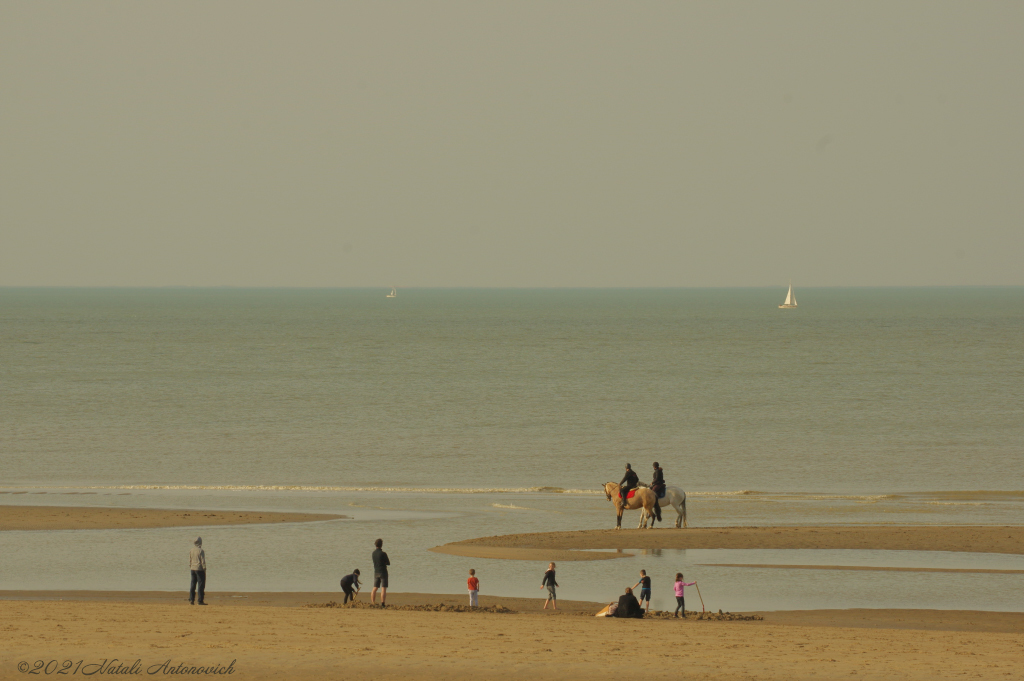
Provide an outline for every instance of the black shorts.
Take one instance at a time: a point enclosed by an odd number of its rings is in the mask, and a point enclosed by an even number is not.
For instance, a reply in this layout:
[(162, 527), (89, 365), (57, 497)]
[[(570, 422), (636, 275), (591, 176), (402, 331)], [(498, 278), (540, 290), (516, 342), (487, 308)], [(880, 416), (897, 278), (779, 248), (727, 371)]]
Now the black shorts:
[(639, 601), (641, 602), (645, 601), (650, 602), (651, 594), (651, 589), (641, 588)]
[(374, 588), (388, 588), (388, 573), (375, 573), (374, 578), (373, 584)]

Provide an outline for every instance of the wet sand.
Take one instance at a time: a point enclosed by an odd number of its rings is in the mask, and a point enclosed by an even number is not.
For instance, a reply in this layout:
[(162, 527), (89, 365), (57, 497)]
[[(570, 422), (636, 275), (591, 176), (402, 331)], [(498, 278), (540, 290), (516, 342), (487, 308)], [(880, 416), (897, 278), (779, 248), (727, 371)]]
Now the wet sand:
[(855, 549), (943, 551), (1024, 554), (1024, 526), (877, 526), (762, 527), (662, 528), (655, 530), (594, 530), (504, 535), (471, 539), (435, 547), (434, 551), (472, 557), (486, 557), (483, 551), (498, 547), (505, 549), (505, 558), (510, 558), (551, 560), (542, 551), (553, 550), (564, 552), (560, 560), (594, 560), (593, 554), (579, 550), (590, 549)]
[(329, 514), (229, 511), (219, 511), (82, 507), (0, 505), (0, 531), (11, 530), (64, 530), (153, 528), (199, 526), (304, 522), (343, 519), (348, 516)]
[[(378, 679), (618, 679), (642, 666), (644, 678), (770, 679), (873, 678), (887, 679), (1020, 678), (1020, 651), (1024, 641), (1024, 614), (953, 611), (824, 611), (764, 613), (764, 621), (732, 622), (661, 619), (623, 620), (590, 617), (586, 603), (556, 614), (540, 612), (541, 599), (501, 599), (481, 596), (481, 606), (502, 603), (530, 608), (528, 612), (510, 613), (405, 611), (356, 608), (304, 608), (302, 601), (338, 600), (339, 594), (210, 594), (210, 607), (188, 606), (183, 593), (97, 594), (94, 599), (79, 591), (75, 601), (51, 600), (62, 592), (49, 592), (48, 600), (0, 600), (0, 625), (5, 641), (0, 650), (0, 679), (23, 678), (18, 663), (67, 659), (87, 665), (117, 658), (127, 668), (138, 659), (142, 674), (163, 664), (224, 668), (233, 663), (234, 679), (269, 679), (369, 678)], [(465, 595), (390, 594), (391, 604), (420, 600), (464, 602)]]

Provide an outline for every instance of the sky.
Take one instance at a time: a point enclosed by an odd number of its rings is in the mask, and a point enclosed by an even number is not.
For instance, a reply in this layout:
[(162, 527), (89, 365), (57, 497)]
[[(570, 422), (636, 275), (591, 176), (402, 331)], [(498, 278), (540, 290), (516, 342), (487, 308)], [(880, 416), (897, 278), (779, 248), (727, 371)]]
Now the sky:
[(441, 2), (20, 2), (0, 0), (0, 286), (425, 286), (492, 287), (795, 286), (1024, 285), (1024, 2)]

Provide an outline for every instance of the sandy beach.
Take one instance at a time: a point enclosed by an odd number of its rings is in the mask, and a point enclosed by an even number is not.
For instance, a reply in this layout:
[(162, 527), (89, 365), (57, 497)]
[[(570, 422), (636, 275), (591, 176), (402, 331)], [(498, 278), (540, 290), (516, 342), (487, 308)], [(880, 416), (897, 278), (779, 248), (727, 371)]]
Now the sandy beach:
[(128, 529), (249, 524), (306, 522), (343, 519), (347, 516), (330, 514), (230, 511), (220, 511), (86, 507), (0, 505), (0, 531), (11, 530), (74, 530), (97, 529)]
[[(582, 550), (605, 549), (856, 549), (942, 551), (1024, 554), (1024, 526), (904, 526), (872, 525), (874, 526), (727, 527), (645, 530), (595, 530), (503, 535), (470, 539), (434, 547), (432, 551), (470, 557), (497, 557), (528, 560), (592, 560), (612, 557), (616, 554), (599, 554)], [(500, 556), (492, 555), (495, 548), (503, 549)]]
[[(481, 606), (500, 604), (530, 611), (502, 613), (427, 612), (357, 608), (310, 608), (303, 605), (338, 599), (338, 594), (211, 594), (209, 607), (187, 606), (184, 592), (135, 594), (51, 592), (22, 593), (27, 600), (11, 600), (13, 592), (2, 593), (0, 623), (5, 639), (0, 661), (0, 679), (23, 677), (18, 665), (72, 664), (138, 667), (142, 674), (178, 667), (232, 668), (237, 679), (346, 677), (384, 679), (484, 678), (489, 679), (576, 679), (617, 678), (642, 665), (645, 678), (767, 679), (880, 678), (886, 679), (1021, 678), (1019, 660), (1024, 638), (1024, 614), (950, 611), (827, 611), (764, 613), (764, 621), (729, 622), (661, 619), (621, 620), (590, 617), (594, 604), (570, 603), (558, 614), (540, 611), (540, 600), (481, 598)], [(389, 604), (463, 602), (462, 595), (390, 594)]]

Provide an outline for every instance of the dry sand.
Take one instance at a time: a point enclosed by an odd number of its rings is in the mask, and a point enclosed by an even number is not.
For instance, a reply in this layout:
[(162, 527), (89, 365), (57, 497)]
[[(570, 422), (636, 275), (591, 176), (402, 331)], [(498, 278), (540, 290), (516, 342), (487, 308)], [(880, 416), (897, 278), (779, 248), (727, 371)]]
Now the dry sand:
[[(808, 613), (766, 613), (764, 622), (732, 622), (664, 620), (621, 620), (539, 612), (540, 600), (521, 600), (530, 613), (497, 614), (296, 607), (303, 600), (337, 599), (338, 594), (246, 594), (250, 599), (233, 599), (231, 594), (210, 594), (210, 607), (187, 606), (183, 594), (107, 594), (85, 601), (0, 600), (0, 679), (26, 678), (17, 664), (69, 660), (86, 666), (115, 658), (127, 668), (139, 659), (142, 675), (164, 663), (224, 667), (233, 662), (234, 679), (310, 679), (333, 678), (382, 679), (611, 679), (639, 673), (652, 679), (808, 679), (859, 678), (886, 679), (1021, 678), (1024, 618), (1021, 614), (918, 611), (812, 611)], [(389, 602), (444, 599), (461, 602), (465, 598), (392, 593)], [(481, 605), (518, 601), (481, 597)]]
[[(1024, 554), (1024, 526), (875, 526), (751, 527), (730, 527), (642, 530), (596, 530), (504, 535), (471, 539), (435, 547), (433, 551), (471, 557), (493, 557), (484, 553), (498, 547), (505, 550), (501, 557), (529, 560), (592, 560), (616, 555), (577, 551), (581, 549), (802, 549), (859, 549), (944, 551)], [(620, 556), (633, 555), (623, 551)], [(561, 557), (554, 558), (556, 550)]]
[(330, 514), (230, 511), (139, 509), (108, 507), (77, 507), (0, 505), (0, 530), (68, 530), (91, 529), (123, 529), (273, 523), (304, 522), (343, 519), (347, 516)]

